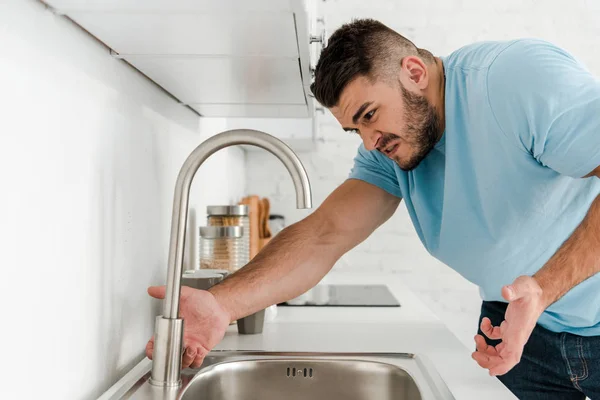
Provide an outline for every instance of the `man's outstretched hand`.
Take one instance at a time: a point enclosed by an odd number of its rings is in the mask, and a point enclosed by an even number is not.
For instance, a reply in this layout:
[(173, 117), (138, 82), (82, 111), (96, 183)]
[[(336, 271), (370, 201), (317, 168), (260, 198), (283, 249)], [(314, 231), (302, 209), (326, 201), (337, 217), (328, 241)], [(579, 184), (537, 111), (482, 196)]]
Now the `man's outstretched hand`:
[(495, 340), (499, 339), (503, 341), (495, 347), (487, 344), (483, 336), (475, 335), (476, 349), (472, 356), (480, 366), (489, 370), (490, 375), (495, 376), (505, 374), (518, 364), (521, 358), (524, 347), (545, 307), (542, 297), (542, 289), (536, 280), (529, 276), (520, 276), (513, 283), (502, 288), (502, 295), (509, 303), (505, 315), (505, 319), (500, 326), (492, 326), (490, 318), (483, 318), (480, 329), (489, 339)]
[[(190, 367), (195, 368), (200, 367), (206, 354), (221, 341), (230, 322), (230, 317), (210, 292), (182, 286), (180, 301), (180, 316), (184, 321), (184, 347), (182, 361), (182, 368)], [(165, 295), (165, 286), (147, 288), (149, 295), (158, 299), (163, 299)], [(151, 338), (146, 347), (146, 354), (151, 360), (154, 347), (154, 338)]]

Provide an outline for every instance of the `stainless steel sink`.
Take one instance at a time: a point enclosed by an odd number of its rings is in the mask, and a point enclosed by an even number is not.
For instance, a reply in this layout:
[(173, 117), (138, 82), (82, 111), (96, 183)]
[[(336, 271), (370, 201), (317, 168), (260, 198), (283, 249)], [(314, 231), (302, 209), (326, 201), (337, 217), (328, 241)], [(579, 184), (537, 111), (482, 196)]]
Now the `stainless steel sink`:
[(137, 379), (130, 374), (103, 396), (101, 400), (116, 399), (222, 400), (228, 399), (243, 400), (298, 400), (302, 399), (323, 400), (343, 399), (350, 400), (374, 399), (381, 400), (415, 400), (454, 399), (450, 392), (431, 364), (424, 358), (410, 354), (316, 353), (223, 352), (216, 351), (209, 354), (201, 368), (182, 370), (182, 387), (170, 389), (151, 385), (148, 381), (150, 368), (139, 368)]
[(193, 400), (210, 399), (214, 400), (237, 399), (248, 399), (327, 400), (338, 398), (348, 400), (375, 399), (384, 400), (422, 399), (419, 389), (413, 378), (403, 369), (387, 364), (369, 361), (335, 360), (313, 360), (305, 359), (287, 359), (240, 361), (228, 362), (207, 368), (199, 373), (189, 384), (182, 396), (182, 400)]

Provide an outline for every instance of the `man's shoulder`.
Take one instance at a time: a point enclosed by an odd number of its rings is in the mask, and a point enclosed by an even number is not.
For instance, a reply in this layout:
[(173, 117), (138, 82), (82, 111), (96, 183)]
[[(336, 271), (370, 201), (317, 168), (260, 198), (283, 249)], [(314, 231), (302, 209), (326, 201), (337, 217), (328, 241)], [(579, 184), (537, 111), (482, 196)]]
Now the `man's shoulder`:
[(549, 44), (537, 39), (531, 39), (526, 38), (503, 41), (486, 41), (476, 42), (462, 47), (456, 50), (447, 56), (442, 58), (447, 68), (467, 70), (488, 69), (500, 55), (510, 48), (521, 48), (525, 46)]
[(357, 155), (355, 161), (360, 161), (368, 163), (373, 167), (376, 167), (381, 169), (394, 170), (395, 163), (389, 158), (384, 155), (380, 152), (376, 150), (370, 151), (366, 149), (362, 143), (358, 147)]

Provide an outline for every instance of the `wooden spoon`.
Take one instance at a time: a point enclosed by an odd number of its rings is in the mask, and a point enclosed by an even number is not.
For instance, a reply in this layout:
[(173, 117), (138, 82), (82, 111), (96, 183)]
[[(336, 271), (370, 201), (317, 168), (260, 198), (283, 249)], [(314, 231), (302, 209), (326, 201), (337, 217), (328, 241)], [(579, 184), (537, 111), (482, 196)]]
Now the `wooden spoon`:
[(262, 199), (263, 205), (263, 213), (264, 223), (263, 230), (264, 238), (270, 238), (272, 235), (269, 224), (270, 208), (270, 202), (268, 198), (264, 198)]

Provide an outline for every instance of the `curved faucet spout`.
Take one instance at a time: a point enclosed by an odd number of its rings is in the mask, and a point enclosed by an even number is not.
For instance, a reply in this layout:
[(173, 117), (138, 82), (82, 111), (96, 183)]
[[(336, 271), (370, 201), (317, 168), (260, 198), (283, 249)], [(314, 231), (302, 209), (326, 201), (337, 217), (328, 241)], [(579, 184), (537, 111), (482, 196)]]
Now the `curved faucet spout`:
[(167, 283), (163, 314), (156, 319), (154, 358), (151, 383), (162, 386), (175, 386), (179, 385), (181, 356), (181, 337), (183, 330), (183, 325), (179, 319), (179, 303), (188, 210), (189, 194), (192, 181), (199, 167), (214, 153), (226, 147), (237, 145), (252, 145), (265, 149), (281, 160), (291, 175), (296, 191), (297, 208), (312, 208), (310, 184), (305, 169), (296, 154), (282, 141), (272, 136), (260, 131), (246, 129), (239, 129), (221, 133), (212, 137), (199, 145), (188, 157), (182, 167), (178, 176), (175, 189), (169, 249)]
[(268, 134), (259, 131), (242, 129), (228, 131), (214, 136), (199, 145), (187, 158), (181, 169), (176, 183), (172, 219), (170, 246), (168, 264), (169, 269), (166, 294), (164, 305), (163, 318), (178, 318), (179, 300), (180, 290), (175, 291), (174, 288), (180, 288), (180, 283), (183, 264), (185, 238), (187, 223), (189, 193), (192, 181), (198, 169), (212, 154), (224, 148), (235, 145), (253, 145), (264, 149), (272, 153), (283, 162), (290, 174), (296, 190), (297, 208), (311, 208), (311, 190), (307, 174), (302, 164), (294, 152), (280, 140)]

